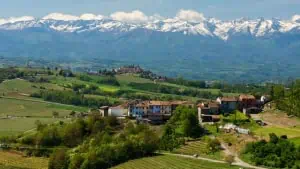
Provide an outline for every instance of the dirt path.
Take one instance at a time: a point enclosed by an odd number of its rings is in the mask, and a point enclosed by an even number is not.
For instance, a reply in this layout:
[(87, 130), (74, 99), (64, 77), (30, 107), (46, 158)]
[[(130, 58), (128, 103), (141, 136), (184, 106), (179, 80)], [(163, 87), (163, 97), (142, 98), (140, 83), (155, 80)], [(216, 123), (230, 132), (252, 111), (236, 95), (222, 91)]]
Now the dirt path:
[[(225, 161), (209, 159), (210, 158), (196, 157), (189, 155), (178, 154), (170, 153), (159, 153), (165, 155), (169, 155), (181, 157), (195, 159), (207, 161), (217, 163), (227, 164), (226, 163)], [(235, 159), (235, 162), (231, 164), (237, 166), (239, 166), (247, 168), (258, 169), (266, 169), (268, 168), (264, 168), (251, 165), (243, 161), (236, 155), (234, 155)], [(232, 153), (227, 149), (224, 150), (225, 154), (227, 153), (227, 155), (232, 155)]]
[(221, 143), (221, 145), (224, 150), (223, 152), (224, 152), (226, 156), (230, 156), (228, 155), (234, 156), (235, 163), (234, 161), (233, 165), (235, 165), (240, 166), (248, 168), (259, 169), (268, 169), (266, 168), (255, 166), (254, 166), (245, 162), (239, 158), (238, 154), (235, 152), (231, 152), (229, 148), (223, 143)]

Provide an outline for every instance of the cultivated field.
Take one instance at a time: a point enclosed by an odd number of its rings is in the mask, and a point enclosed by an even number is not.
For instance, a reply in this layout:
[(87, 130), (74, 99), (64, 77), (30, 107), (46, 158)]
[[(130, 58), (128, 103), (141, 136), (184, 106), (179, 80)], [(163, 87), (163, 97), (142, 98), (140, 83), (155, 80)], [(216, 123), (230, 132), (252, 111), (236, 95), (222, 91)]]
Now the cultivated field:
[(43, 87), (47, 89), (59, 90), (63, 90), (63, 88), (55, 84), (47, 83), (32, 83), (25, 80), (19, 79), (15, 79), (13, 80), (9, 80), (5, 81), (2, 83), (0, 83), (0, 95), (11, 96), (27, 96), (35, 92), (38, 92), (40, 87)]
[(54, 111), (59, 112), (59, 116), (64, 116), (68, 115), (72, 111), (85, 111), (88, 109), (86, 108), (82, 108), (74, 106), (65, 105), (53, 103), (46, 102), (39, 100), (35, 100), (30, 98), (26, 99), (17, 99), (11, 98), (13, 99), (5, 98), (0, 98), (0, 108), (1, 106), (0, 113), (0, 117), (7, 116), (7, 115), (12, 116), (25, 116), (46, 117), (52, 117), (52, 114)]
[(31, 157), (29, 158), (23, 157), (22, 154), (20, 154), (16, 152), (4, 152), (0, 151), (0, 169), (47, 169), (48, 167), (48, 159), (44, 158)]
[(270, 133), (274, 133), (279, 136), (286, 135), (289, 137), (287, 138), (293, 138), (300, 137), (300, 129), (298, 128), (280, 127), (270, 126), (266, 126), (268, 127), (263, 127), (258, 129), (254, 131), (255, 135), (256, 135), (262, 138), (268, 139)]
[(168, 155), (163, 155), (159, 156), (144, 158), (130, 161), (112, 168), (113, 169), (154, 169), (152, 168), (159, 169), (237, 169), (241, 167), (233, 166), (229, 166), (228, 164), (214, 163), (200, 160), (181, 157), (179, 157)]
[(0, 119), (0, 136), (8, 136), (13, 135), (20, 134), (24, 132), (35, 128), (36, 127), (35, 122), (38, 120), (44, 124), (50, 124), (59, 121), (66, 121), (66, 119), (60, 118), (34, 118), (16, 117), (18, 118)]
[(187, 142), (186, 145), (183, 146), (178, 149), (174, 150), (174, 153), (190, 155), (194, 155), (196, 154), (202, 157), (210, 158), (212, 159), (223, 160), (223, 156), (222, 152), (210, 153), (208, 148), (207, 147), (207, 143), (206, 143), (203, 141), (190, 141), (192, 142)]
[[(69, 115), (71, 111), (75, 111), (82, 112), (87, 111), (87, 108), (83, 108), (74, 106), (64, 105), (54, 103), (50, 103), (39, 100), (31, 100), (31, 98), (24, 99), (14, 98), (0, 98), (0, 136), (7, 136), (12, 135), (19, 134), (25, 131), (35, 128), (35, 121), (39, 120), (43, 123), (48, 124), (58, 121), (66, 121), (63, 117)], [(54, 112), (58, 112), (60, 118), (52, 118)]]
[(253, 131), (256, 136), (267, 139), (270, 133), (274, 133), (279, 136), (283, 135), (287, 135), (289, 139), (290, 138), (295, 138), (300, 137), (300, 122), (299, 118), (295, 117), (290, 117), (285, 113), (281, 111), (277, 110), (268, 110), (264, 112), (256, 116), (261, 119), (268, 124), (267, 125), (267, 126), (257, 128)]

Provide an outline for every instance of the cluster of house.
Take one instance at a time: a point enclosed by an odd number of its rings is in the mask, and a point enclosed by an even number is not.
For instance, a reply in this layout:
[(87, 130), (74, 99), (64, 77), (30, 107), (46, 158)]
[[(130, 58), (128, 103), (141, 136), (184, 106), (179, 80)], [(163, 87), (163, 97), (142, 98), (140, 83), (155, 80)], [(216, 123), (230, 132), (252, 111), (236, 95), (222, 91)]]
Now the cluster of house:
[(101, 116), (107, 116), (126, 117), (135, 118), (141, 121), (154, 124), (161, 123), (169, 119), (178, 106), (182, 105), (190, 107), (194, 107), (194, 104), (192, 102), (184, 101), (145, 101), (135, 100), (120, 106), (112, 107), (104, 106), (100, 108), (100, 112)]
[(119, 74), (132, 73), (140, 73), (144, 71), (140, 66), (131, 65), (129, 66), (125, 66), (115, 69), (112, 70)]
[[(99, 109), (101, 116), (105, 117), (108, 116), (113, 116), (121, 118), (129, 117), (130, 118), (134, 118), (140, 121), (155, 124), (162, 123), (169, 119), (175, 111), (177, 107), (181, 105), (191, 107), (195, 107), (194, 103), (187, 101), (147, 101), (135, 100), (119, 106), (113, 107), (104, 106)], [(244, 94), (237, 97), (220, 97), (216, 99), (216, 101), (205, 102), (198, 104), (198, 115), (200, 123), (205, 122), (214, 122), (219, 120), (221, 114), (228, 114), (236, 110), (239, 110), (246, 114), (257, 113), (261, 111), (264, 104), (267, 100), (267, 98), (263, 96), (260, 100), (251, 95), (244, 95)]]
[(254, 113), (258, 113), (262, 111), (263, 106), (268, 100), (267, 96), (263, 96), (259, 99), (257, 99), (252, 95), (247, 95), (243, 94), (236, 97), (219, 97), (215, 100), (217, 101), (212, 101), (204, 103), (200, 103), (198, 106), (198, 115), (200, 123), (205, 122), (214, 122), (219, 120), (221, 114), (228, 114), (236, 110), (238, 110), (242, 112), (246, 115), (248, 115)]

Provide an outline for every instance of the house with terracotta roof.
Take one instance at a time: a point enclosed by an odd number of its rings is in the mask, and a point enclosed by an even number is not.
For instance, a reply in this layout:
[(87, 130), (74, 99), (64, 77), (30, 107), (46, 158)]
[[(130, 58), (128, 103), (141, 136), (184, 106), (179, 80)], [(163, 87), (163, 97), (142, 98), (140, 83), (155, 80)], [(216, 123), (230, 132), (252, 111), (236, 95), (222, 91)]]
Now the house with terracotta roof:
[(205, 103), (202, 103), (198, 104), (198, 115), (199, 121), (200, 123), (205, 122), (215, 122), (219, 120), (220, 119), (219, 114), (220, 116), (220, 104), (217, 102), (209, 102)]
[(171, 104), (170, 102), (164, 101), (149, 101), (148, 106), (149, 106), (148, 109), (148, 114), (170, 114), (172, 113)]
[(178, 106), (186, 106), (190, 108), (193, 108), (194, 107), (194, 103), (193, 103), (189, 101), (171, 101), (171, 109), (172, 113), (175, 111)]
[(238, 98), (234, 97), (218, 97), (216, 101), (216, 102), (220, 104), (220, 107), (221, 113), (225, 114), (230, 113), (238, 109)]
[(148, 111), (148, 104), (147, 102), (139, 101), (135, 101), (137, 102), (129, 103), (128, 106), (128, 116), (131, 117), (142, 117), (147, 115)]
[(248, 109), (248, 108), (257, 107), (258, 104), (256, 99), (253, 95), (241, 94), (238, 99), (239, 101), (239, 110)]
[(136, 100), (138, 101), (132, 101), (132, 102), (128, 104), (128, 116), (131, 117), (144, 117), (155, 116), (155, 117), (159, 115), (159, 116), (163, 116), (164, 119), (168, 119), (170, 118), (172, 114), (179, 105), (183, 105), (191, 107), (195, 106), (194, 105), (193, 103), (186, 101), (140, 101)]

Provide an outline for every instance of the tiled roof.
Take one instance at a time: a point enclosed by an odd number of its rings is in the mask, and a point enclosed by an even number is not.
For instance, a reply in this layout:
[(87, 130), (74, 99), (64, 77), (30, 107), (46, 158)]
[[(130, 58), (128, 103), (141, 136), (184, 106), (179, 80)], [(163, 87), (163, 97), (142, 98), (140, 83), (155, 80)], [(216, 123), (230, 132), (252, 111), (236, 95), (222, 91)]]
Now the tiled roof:
[(165, 106), (169, 106), (172, 104), (170, 102), (164, 101), (151, 101), (150, 100), (149, 105), (158, 105)]
[(246, 99), (256, 99), (253, 95), (249, 95), (243, 94), (239, 96), (240, 101), (241, 100)]
[(237, 98), (235, 97), (223, 97), (222, 96), (221, 101), (230, 102), (236, 102), (237, 100)]
[(194, 104), (192, 102), (186, 101), (172, 101), (171, 103), (172, 105), (176, 105), (189, 104)]
[(144, 107), (149, 105), (149, 104), (145, 102), (142, 102), (135, 105), (137, 107)]
[(202, 103), (198, 104), (198, 107), (203, 108), (219, 108), (220, 104), (219, 106), (219, 103), (215, 102), (210, 102), (206, 103)]
[(129, 106), (130, 105), (138, 107), (154, 106), (164, 106), (179, 105), (193, 104), (193, 103), (186, 101), (132, 101), (126, 104)]

